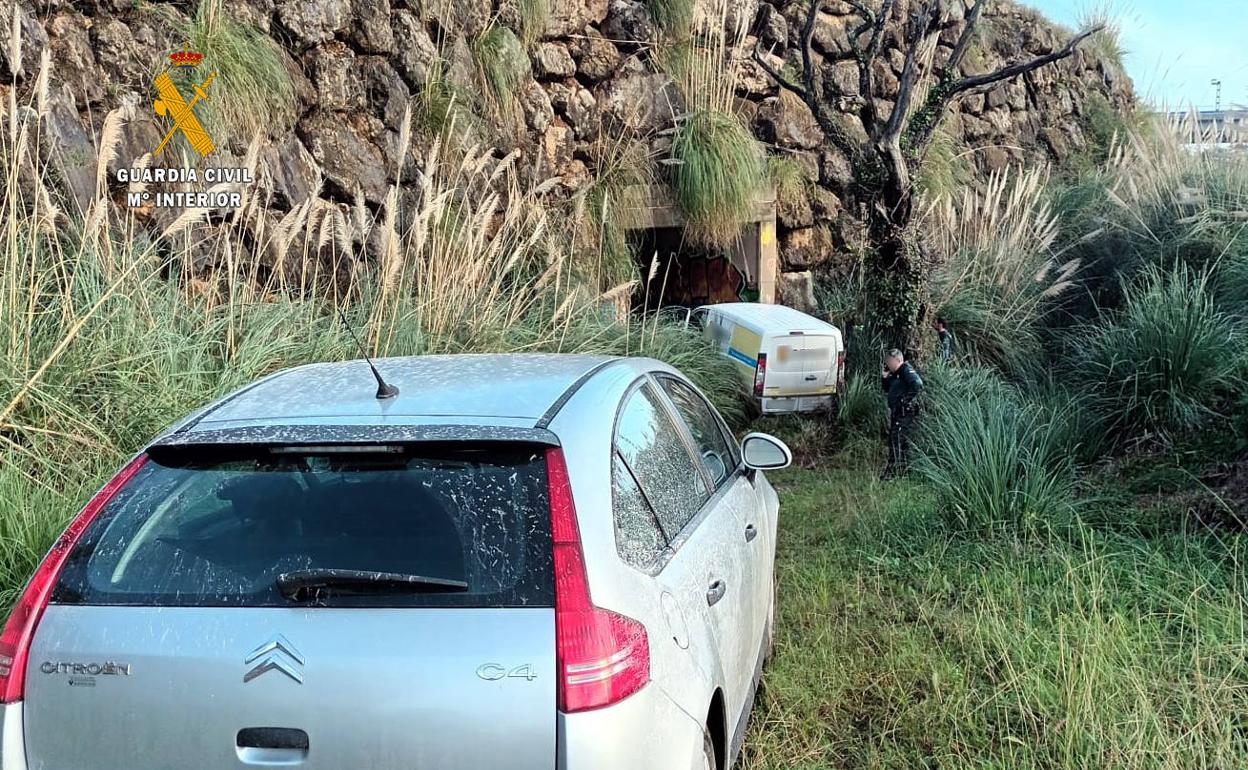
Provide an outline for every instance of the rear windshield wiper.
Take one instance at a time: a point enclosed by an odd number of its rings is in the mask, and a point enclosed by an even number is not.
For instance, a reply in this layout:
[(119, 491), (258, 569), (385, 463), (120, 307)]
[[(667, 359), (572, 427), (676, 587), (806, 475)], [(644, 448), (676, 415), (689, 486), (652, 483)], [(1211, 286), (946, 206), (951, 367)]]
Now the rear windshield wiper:
[(283, 573), (277, 579), (277, 587), (285, 598), (296, 601), (302, 601), (313, 597), (322, 591), (339, 594), (379, 594), (437, 592), (463, 592), (469, 590), (468, 582), (410, 574), (344, 569), (310, 569)]

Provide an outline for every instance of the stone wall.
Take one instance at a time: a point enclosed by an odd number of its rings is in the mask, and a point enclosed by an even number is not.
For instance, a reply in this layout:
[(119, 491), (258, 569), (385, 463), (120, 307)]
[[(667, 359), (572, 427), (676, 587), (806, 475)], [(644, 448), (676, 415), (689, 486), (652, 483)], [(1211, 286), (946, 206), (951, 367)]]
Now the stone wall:
[[(482, 93), (472, 44), (493, 22), (520, 27), (516, 7), (487, 0), (233, 0), (226, 9), (276, 41), (293, 87), (294, 106), (287, 124), (269, 125), (261, 153), (267, 172), (261, 181), (278, 213), (314, 195), (341, 206), (359, 195), (375, 211), (398, 174), (411, 181), (429, 144), (418, 139), (403, 158), (397, 158), (405, 106), (437, 74), (463, 93)], [(516, 109), (483, 111), (483, 121), (463, 126), (504, 153), (517, 149), (546, 176), (558, 176), (566, 193), (583, 188), (595, 174), (600, 138), (611, 135), (653, 144), (658, 153), (683, 104), (672, 80), (654, 65), (655, 24), (642, 0), (551, 0), (546, 25), (528, 46), (529, 67), (514, 91)], [(181, 43), (193, 4), (115, 0), (0, 0), (0, 16), (18, 13), (25, 41), (20, 63), (0, 52), (0, 91), (33, 89), (42, 48), (48, 47), (53, 65), (45, 141), (67, 196), (83, 205), (95, 195), (95, 139), (109, 110), (132, 104), (113, 166), (127, 166), (155, 146), (162, 131), (150, 112), (151, 80)], [(753, 21), (741, 53), (740, 112), (771, 151), (796, 158), (816, 183), (810, 192), (779, 201), (781, 259), (786, 270), (826, 269), (831, 256), (852, 252), (857, 244), (857, 217), (842, 206), (840, 193), (853, 181), (851, 165), (827, 143), (803, 102), (777, 89), (745, 55), (757, 42), (774, 53), (777, 65), (794, 57), (806, 6), (804, 0), (732, 0), (731, 15)], [(962, 102), (945, 128), (981, 173), (1030, 158), (1060, 160), (1085, 144), (1081, 117), (1093, 97), (1123, 108), (1132, 102), (1131, 84), (1117, 66), (1082, 50), (1071, 59)], [(1060, 47), (1066, 36), (1035, 13), (1003, 1), (985, 15), (984, 32), (965, 69), (979, 71)], [(816, 54), (830, 56), (845, 49), (851, 9), (845, 2), (826, 2), (813, 38)], [(899, 24), (893, 24), (875, 79), (885, 104), (896, 88), (902, 61)], [(848, 107), (856, 95), (854, 64), (826, 67), (827, 89)], [(238, 135), (221, 144), (217, 165), (229, 165), (244, 155), (251, 137)], [(961, 28), (955, 17), (942, 40), (951, 46)], [(846, 110), (846, 129), (861, 132), (861, 124)]]

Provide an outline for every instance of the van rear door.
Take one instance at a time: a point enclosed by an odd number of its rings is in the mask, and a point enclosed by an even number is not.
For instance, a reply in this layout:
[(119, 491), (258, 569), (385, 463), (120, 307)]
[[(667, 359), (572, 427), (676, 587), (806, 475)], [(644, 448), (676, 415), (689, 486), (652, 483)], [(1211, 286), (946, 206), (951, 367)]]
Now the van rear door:
[(179, 767), (216, 770), (287, 764), (308, 770), (415, 768), (498, 770), (553, 769), (556, 749), (555, 637), (549, 504), (542, 448), (515, 444), (432, 446), (236, 449), (152, 457), (96, 518), (71, 552), (32, 646), (24, 707), (29, 766), (47, 770), (150, 770)]
[(831, 334), (809, 334), (798, 332), (769, 336), (771, 351), (769, 355), (763, 396), (770, 397), (828, 395), (835, 392), (835, 377), (837, 338)]

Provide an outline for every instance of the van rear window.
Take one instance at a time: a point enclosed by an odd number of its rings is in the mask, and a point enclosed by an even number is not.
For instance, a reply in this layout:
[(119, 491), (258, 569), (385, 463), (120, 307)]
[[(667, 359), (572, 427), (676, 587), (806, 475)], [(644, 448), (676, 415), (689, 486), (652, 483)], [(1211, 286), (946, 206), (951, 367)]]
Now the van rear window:
[(810, 336), (777, 339), (776, 354), (773, 360), (768, 362), (770, 371), (783, 372), (820, 372), (829, 370), (832, 365), (833, 343), (831, 338)]
[[(403, 447), (343, 448), (339, 450), (265, 449), (152, 458), (93, 522), (70, 555), (52, 600), (64, 604), (177, 606), (378, 606), (463, 607), (552, 606), (553, 598), (552, 565), (544, 454), (540, 447), (474, 444), (470, 450)], [(371, 573), (429, 578), (427, 585), (409, 586), (377, 583), (316, 585), (292, 593), (290, 577)]]

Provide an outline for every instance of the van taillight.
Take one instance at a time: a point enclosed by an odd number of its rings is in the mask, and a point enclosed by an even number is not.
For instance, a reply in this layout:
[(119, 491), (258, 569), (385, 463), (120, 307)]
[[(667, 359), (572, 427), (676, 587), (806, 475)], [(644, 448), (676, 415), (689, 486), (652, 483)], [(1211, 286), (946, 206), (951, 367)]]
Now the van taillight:
[(841, 392), (844, 390), (846, 378), (846, 354), (844, 350), (838, 353), (837, 359), (836, 378), (837, 391)]
[(759, 353), (757, 360), (754, 384), (754, 396), (762, 396), (764, 392), (764, 386), (766, 375), (767, 355), (764, 353)]
[(650, 662), (647, 632), (643, 623), (593, 605), (589, 592), (584, 556), (566, 464), (561, 449), (551, 448), (546, 454), (550, 502), (554, 565), (557, 686), (558, 709), (565, 713), (593, 710), (619, 702), (641, 689), (650, 679)]
[(36, 570), (14, 607), (0, 635), (0, 705), (15, 702), (23, 699), (26, 670), (31, 641), (67, 557), (85, 530), (113, 497), (143, 466), (148, 458), (143, 453), (129, 463), (92, 498), (54, 544)]

